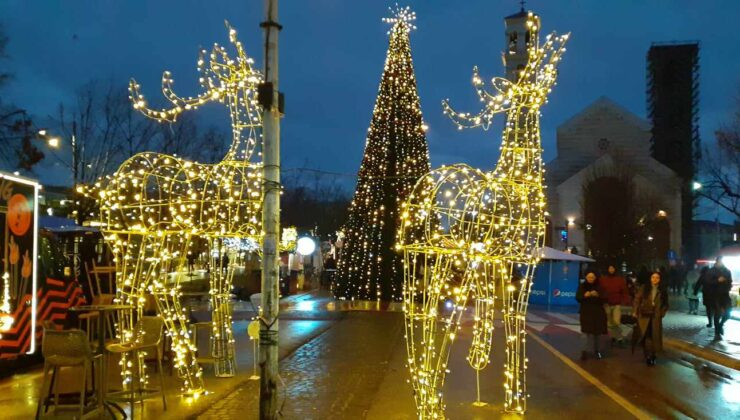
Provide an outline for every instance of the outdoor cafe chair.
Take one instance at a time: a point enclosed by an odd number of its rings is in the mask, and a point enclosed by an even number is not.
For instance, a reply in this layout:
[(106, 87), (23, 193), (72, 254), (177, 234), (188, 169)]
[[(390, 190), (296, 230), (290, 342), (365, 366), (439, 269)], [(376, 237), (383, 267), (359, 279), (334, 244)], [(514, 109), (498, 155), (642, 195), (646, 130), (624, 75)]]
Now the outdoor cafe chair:
[[(43, 383), (36, 413), (36, 419), (41, 416), (42, 406), (45, 415), (52, 400), (54, 405), (54, 412), (56, 416), (60, 405), (64, 406), (77, 405), (81, 419), (85, 415), (88, 378), (89, 371), (92, 381), (92, 395), (95, 395), (94, 362), (100, 359), (100, 355), (94, 355), (91, 349), (85, 332), (79, 329), (63, 330), (55, 330), (51, 324), (47, 323), (43, 332), (42, 345), (42, 354), (44, 358), (44, 366)], [(82, 383), (77, 404), (60, 404), (60, 396), (58, 387), (60, 368), (82, 367), (83, 372), (82, 377)]]
[(136, 400), (141, 402), (143, 411), (143, 406), (145, 394), (156, 393), (161, 393), (164, 410), (167, 409), (162, 363), (162, 353), (161, 346), (164, 327), (164, 322), (162, 318), (157, 316), (144, 316), (139, 319), (134, 328), (134, 333), (132, 339), (127, 342), (115, 343), (107, 345), (106, 348), (110, 353), (122, 354), (129, 353), (132, 361), (137, 361), (142, 360), (139, 356), (140, 352), (154, 351), (156, 355), (157, 364), (160, 382), (160, 388), (158, 391), (154, 390), (144, 390), (138, 375), (140, 371), (140, 365), (133, 369), (133, 377), (129, 389), (124, 391), (116, 392), (116, 396), (122, 395), (130, 403), (131, 409), (131, 417), (133, 420)]

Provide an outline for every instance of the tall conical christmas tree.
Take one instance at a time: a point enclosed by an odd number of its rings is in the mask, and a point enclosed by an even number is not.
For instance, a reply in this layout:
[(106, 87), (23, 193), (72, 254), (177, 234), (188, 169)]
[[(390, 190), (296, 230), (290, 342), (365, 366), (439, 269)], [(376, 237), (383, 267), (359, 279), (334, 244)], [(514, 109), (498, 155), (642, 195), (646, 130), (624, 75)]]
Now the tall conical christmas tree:
[(366, 142), (364, 157), (359, 171), (356, 191), (350, 207), (348, 221), (345, 226), (345, 246), (338, 264), (336, 296), (340, 298), (398, 300), (402, 298), (403, 269), (401, 256), (394, 249), (399, 220), (399, 208), (419, 178), (430, 170), (428, 150), (410, 49), (409, 34), (414, 27), (415, 14), (408, 7), (395, 10), (392, 17), (383, 20), (393, 25), (390, 31), (390, 41), (382, 77)]

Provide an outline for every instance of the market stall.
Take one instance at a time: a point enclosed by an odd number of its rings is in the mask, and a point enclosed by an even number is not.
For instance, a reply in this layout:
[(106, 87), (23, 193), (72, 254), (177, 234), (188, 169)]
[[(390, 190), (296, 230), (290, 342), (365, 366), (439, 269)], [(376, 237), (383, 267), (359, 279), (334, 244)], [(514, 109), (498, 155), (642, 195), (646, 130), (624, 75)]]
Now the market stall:
[(575, 296), (580, 279), (581, 265), (582, 264), (596, 261), (586, 257), (560, 251), (547, 247), (541, 247), (539, 252), (541, 259), (534, 276), (529, 302), (533, 304), (551, 306), (577, 306)]

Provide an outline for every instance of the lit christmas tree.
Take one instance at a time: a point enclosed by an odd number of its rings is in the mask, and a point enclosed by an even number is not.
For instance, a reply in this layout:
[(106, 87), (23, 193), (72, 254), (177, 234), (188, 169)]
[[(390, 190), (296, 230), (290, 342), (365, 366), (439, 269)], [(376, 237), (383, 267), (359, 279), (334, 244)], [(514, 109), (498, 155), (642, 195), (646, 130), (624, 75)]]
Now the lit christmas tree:
[(356, 191), (350, 208), (348, 221), (344, 228), (346, 236), (344, 249), (338, 265), (336, 296), (340, 298), (398, 300), (402, 299), (403, 259), (394, 249), (400, 220), (398, 209), (419, 178), (430, 170), (428, 150), (410, 49), (409, 32), (414, 28), (415, 13), (408, 8), (396, 8), (392, 17), (383, 20), (393, 25), (390, 31), (390, 41), (378, 95), (366, 141), (365, 154), (359, 171)]

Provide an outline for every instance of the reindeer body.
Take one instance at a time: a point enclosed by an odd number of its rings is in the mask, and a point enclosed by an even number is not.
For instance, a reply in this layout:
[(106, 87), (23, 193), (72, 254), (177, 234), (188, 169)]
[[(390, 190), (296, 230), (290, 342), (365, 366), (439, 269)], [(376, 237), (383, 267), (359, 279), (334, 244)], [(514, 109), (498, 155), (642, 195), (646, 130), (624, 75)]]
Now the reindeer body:
[[(564, 49), (565, 37), (551, 37), (540, 47), (535, 35), (529, 61), (516, 84), (500, 78), (493, 78), (494, 95), (484, 91), (483, 84), (475, 68), (473, 82), (486, 108), (476, 116), (456, 113), (444, 102), (445, 112), (462, 126), (487, 128), (496, 113), (506, 113), (506, 119), (499, 161), (491, 173), (460, 164), (440, 168), (432, 171), (420, 180), (402, 209), (403, 226), (399, 233), (399, 248), (404, 252), (405, 270), (404, 299), (408, 359), (419, 419), (444, 418), (442, 392), (450, 349), (461, 326), (461, 319), (471, 300), (473, 308), (472, 342), (468, 354), (468, 362), (477, 373), (488, 365), (492, 344), (496, 298), (500, 298), (506, 336), (505, 395), (505, 411), (522, 412), (526, 409), (525, 315), (534, 269), (539, 259), (536, 251), (543, 245), (545, 225), (545, 201), (539, 127), (539, 109), (556, 78), (555, 67)], [(441, 304), (448, 298), (452, 305), (447, 309)]]
[[(226, 103), (230, 110), (233, 136), (231, 147), (222, 161), (214, 164), (191, 162), (175, 156), (152, 152), (139, 153), (124, 162), (113, 176), (96, 185), (101, 203), (101, 214), (107, 239), (113, 249), (117, 266), (117, 301), (135, 307), (119, 324), (119, 335), (125, 340), (130, 337), (135, 321), (144, 311), (148, 295), (152, 296), (171, 338), (175, 356), (174, 364), (184, 382), (183, 392), (196, 395), (203, 390), (202, 373), (195, 356), (196, 345), (190, 339), (189, 320), (180, 302), (180, 284), (188, 250), (194, 237), (205, 238), (211, 250), (218, 249), (218, 258), (211, 251), (210, 290), (212, 313), (211, 355), (215, 358), (216, 376), (233, 376), (235, 367), (234, 341), (231, 326), (230, 290), (233, 273), (232, 266), (222, 270), (220, 257), (224, 251), (221, 240), (228, 237), (261, 240), (262, 163), (250, 161), (261, 140), (261, 118), (256, 100), (256, 89), (263, 77), (251, 67), (252, 60), (247, 57), (233, 29), (229, 28), (230, 41), (237, 49), (237, 58), (230, 58), (224, 48), (216, 44), (211, 52), (209, 65), (205, 64), (205, 49), (200, 54), (197, 67), (202, 74), (200, 82), (207, 92), (195, 98), (180, 98), (171, 90), (172, 80), (168, 72), (163, 74), (162, 91), (175, 107), (163, 110), (149, 110), (135, 80), (130, 83), (131, 99), (135, 108), (148, 117), (167, 122), (174, 122), (181, 113), (211, 101)], [(124, 362), (124, 384), (132, 377), (132, 372)]]

